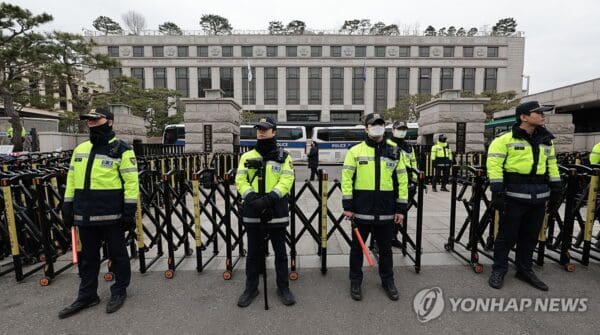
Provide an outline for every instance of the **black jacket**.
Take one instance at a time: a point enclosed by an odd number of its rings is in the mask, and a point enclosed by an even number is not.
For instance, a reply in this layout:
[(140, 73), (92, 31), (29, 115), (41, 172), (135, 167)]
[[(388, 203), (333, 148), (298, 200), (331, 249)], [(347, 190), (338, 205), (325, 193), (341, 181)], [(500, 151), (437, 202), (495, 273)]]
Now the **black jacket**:
[(317, 168), (318, 166), (319, 160), (319, 156), (318, 149), (315, 145), (315, 147), (311, 147), (311, 148), (308, 154), (308, 167), (312, 169), (313, 168)]

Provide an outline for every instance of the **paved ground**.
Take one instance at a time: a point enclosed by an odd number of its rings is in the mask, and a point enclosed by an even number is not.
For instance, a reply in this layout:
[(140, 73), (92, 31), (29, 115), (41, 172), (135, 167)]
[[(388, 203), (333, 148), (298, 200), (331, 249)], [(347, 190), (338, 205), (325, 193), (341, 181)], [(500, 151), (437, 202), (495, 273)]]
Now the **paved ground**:
[[(225, 266), (223, 242), (219, 241), (221, 252), (201, 275), (195, 271), (195, 256), (186, 258), (178, 268), (174, 280), (165, 280), (162, 273), (166, 268), (166, 259), (161, 259), (144, 275), (138, 273), (138, 260), (132, 260), (134, 274), (126, 307), (116, 315), (106, 315), (103, 310), (109, 294), (108, 285), (102, 280), (100, 285), (101, 305), (67, 320), (57, 320), (57, 312), (73, 300), (78, 279), (74, 269), (57, 277), (48, 288), (37, 285), (37, 274), (17, 285), (11, 275), (0, 277), (0, 334), (59, 333), (120, 333), (143, 334), (164, 332), (213, 334), (217, 333), (278, 334), (289, 332), (304, 334), (370, 333), (479, 334), (563, 334), (569, 332), (580, 334), (597, 334), (600, 327), (598, 316), (600, 312), (600, 265), (595, 263), (587, 267), (577, 266), (575, 273), (567, 273), (552, 261), (536, 270), (552, 289), (547, 293), (536, 291), (508, 275), (504, 290), (498, 291), (488, 288), (489, 260), (483, 257), (484, 274), (475, 274), (454, 255), (443, 250), (448, 237), (450, 194), (443, 192), (426, 194), (424, 210), (423, 245), (423, 267), (420, 274), (416, 274), (409, 259), (395, 251), (396, 281), (401, 291), (401, 299), (397, 302), (388, 301), (378, 284), (377, 271), (365, 268), (364, 301), (358, 303), (351, 300), (348, 294), (347, 268), (349, 247), (339, 233), (333, 234), (328, 245), (328, 273), (324, 276), (320, 273), (316, 242), (306, 235), (298, 243), (298, 268), (300, 279), (291, 285), (298, 298), (298, 304), (293, 307), (282, 306), (275, 295), (274, 272), (270, 270), (269, 295), (271, 310), (263, 311), (262, 295), (248, 309), (240, 309), (234, 304), (243, 286), (243, 261), (235, 267), (232, 281), (224, 281), (221, 276)], [(453, 311), (450, 299), (470, 297), (507, 298), (587, 298), (586, 312), (498, 312), (494, 313)], [(440, 317), (427, 323), (418, 322), (412, 300), (420, 290), (439, 286), (443, 290), (445, 310)], [(307, 216), (316, 208), (316, 201), (307, 195), (298, 201)], [(330, 198), (330, 207), (336, 216), (341, 212), (339, 190)], [(297, 189), (309, 174), (306, 168), (297, 168)], [(464, 207), (459, 206), (457, 212), (457, 231), (465, 218)], [(414, 237), (415, 213), (409, 213), (408, 231)], [(326, 167), (331, 179), (339, 178), (339, 167)], [(203, 217), (203, 227), (210, 231), (207, 218)], [(66, 254), (60, 261), (67, 262), (69, 258)], [(204, 257), (212, 254), (210, 246)], [(181, 257), (183, 251), (181, 247), (176, 254)], [(316, 227), (316, 218), (311, 224)], [(342, 226), (348, 230), (347, 222)], [(271, 269), (273, 260), (268, 261)]]

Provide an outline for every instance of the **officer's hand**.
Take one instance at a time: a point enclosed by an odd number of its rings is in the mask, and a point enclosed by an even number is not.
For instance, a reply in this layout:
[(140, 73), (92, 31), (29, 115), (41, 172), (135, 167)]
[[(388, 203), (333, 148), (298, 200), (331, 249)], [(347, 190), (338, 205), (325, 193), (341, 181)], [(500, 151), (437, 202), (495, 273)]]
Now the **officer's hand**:
[(250, 192), (244, 199), (244, 201), (248, 203), (252, 202), (260, 197), (258, 193), (254, 192)]
[(562, 195), (560, 191), (552, 191), (548, 203), (548, 208), (549, 212), (554, 212), (558, 211), (561, 205), (562, 201)]
[(266, 209), (271, 207), (270, 204), (269, 198), (267, 196), (263, 196), (249, 203), (249, 206), (253, 208), (257, 213), (261, 213)]
[(503, 192), (493, 192), (492, 195), (492, 200), (491, 204), (494, 209), (501, 211), (503, 211), (505, 206), (505, 193)]
[(343, 215), (345, 216), (346, 220), (350, 220), (354, 217), (354, 213), (351, 211), (343, 211)]
[(271, 208), (269, 207), (265, 209), (260, 213), (261, 223), (268, 223), (268, 221), (272, 220), (273, 216), (273, 213)]
[(395, 224), (401, 225), (402, 224), (404, 219), (404, 215), (402, 214), (394, 214), (394, 220)]
[(132, 231), (135, 226), (135, 217), (130, 217), (126, 216), (121, 218), (120, 222), (122, 230), (125, 232)]

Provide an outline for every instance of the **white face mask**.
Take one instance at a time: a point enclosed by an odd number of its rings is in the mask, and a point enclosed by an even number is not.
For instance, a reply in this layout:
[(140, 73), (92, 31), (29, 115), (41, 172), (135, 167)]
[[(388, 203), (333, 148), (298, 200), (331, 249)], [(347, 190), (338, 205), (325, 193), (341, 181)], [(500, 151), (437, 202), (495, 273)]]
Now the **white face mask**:
[(407, 131), (405, 130), (394, 130), (394, 134), (393, 132), (394, 137), (399, 138), (405, 138), (407, 133)]
[(385, 130), (384, 126), (378, 125), (376, 126), (371, 126), (368, 131), (369, 136), (374, 137), (380, 137), (384, 135), (385, 131)]

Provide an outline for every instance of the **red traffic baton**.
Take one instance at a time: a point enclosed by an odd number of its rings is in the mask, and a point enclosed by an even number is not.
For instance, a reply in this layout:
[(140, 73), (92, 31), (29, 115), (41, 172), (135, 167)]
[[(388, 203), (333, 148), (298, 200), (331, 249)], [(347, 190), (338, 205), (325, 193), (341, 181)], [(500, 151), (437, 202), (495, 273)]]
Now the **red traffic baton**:
[(352, 228), (358, 241), (361, 248), (365, 256), (370, 267), (374, 267), (374, 263), (365, 244), (361, 235), (356, 225), (355, 225), (353, 219), (352, 222)]
[(77, 245), (78, 247), (77, 231), (75, 226), (74, 225), (71, 229), (72, 249), (72, 263), (74, 264), (78, 264), (78, 250)]

